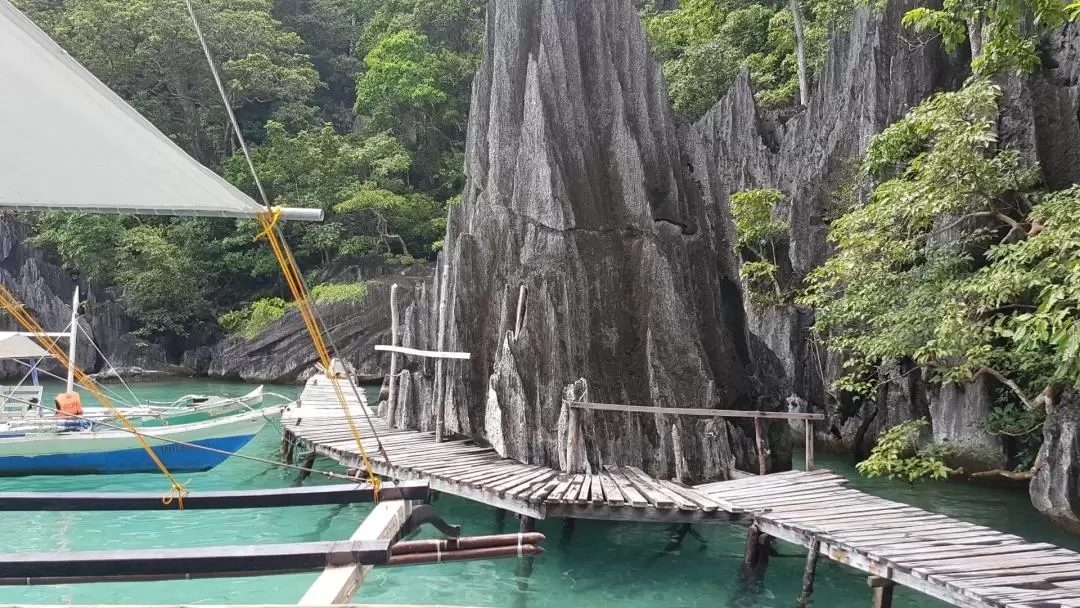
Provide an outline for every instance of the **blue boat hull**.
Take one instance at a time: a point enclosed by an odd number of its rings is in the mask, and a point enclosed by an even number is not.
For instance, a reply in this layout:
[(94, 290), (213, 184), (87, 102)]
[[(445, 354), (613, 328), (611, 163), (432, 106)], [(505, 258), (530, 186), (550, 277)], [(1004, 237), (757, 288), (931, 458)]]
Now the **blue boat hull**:
[[(149, 473), (158, 472), (158, 468), (145, 450), (138, 448), (96, 452), (64, 453), (29, 456), (0, 456), (0, 476), (107, 474)], [(192, 441), (193, 446), (170, 444), (154, 446), (153, 450), (170, 472), (198, 472), (212, 469), (245, 446), (255, 436), (249, 434)], [(199, 448), (194, 446), (209, 447), (226, 453), (218, 453)]]

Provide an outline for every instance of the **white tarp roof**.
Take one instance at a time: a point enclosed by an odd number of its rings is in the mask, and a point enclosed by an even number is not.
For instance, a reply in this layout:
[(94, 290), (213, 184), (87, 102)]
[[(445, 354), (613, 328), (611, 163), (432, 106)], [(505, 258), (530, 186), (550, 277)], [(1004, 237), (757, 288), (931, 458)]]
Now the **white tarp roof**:
[(7, 0), (0, 0), (0, 206), (30, 211), (55, 210), (109, 213), (251, 217), (262, 208), (258, 203), (194, 160), (78, 63)]
[(34, 359), (51, 356), (48, 352), (31, 338), (16, 332), (0, 332), (0, 360), (7, 359)]

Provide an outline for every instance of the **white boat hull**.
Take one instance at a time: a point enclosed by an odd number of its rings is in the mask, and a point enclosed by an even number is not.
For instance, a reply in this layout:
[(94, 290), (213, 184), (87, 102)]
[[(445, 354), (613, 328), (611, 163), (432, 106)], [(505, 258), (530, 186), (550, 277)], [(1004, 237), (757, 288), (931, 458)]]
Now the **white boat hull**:
[[(0, 433), (0, 476), (106, 474), (157, 472), (158, 468), (133, 434), (125, 431), (110, 430), (61, 433)], [(145, 429), (141, 431), (157, 456), (171, 472), (197, 472), (211, 469), (245, 446), (281, 408), (266, 409), (210, 421)]]

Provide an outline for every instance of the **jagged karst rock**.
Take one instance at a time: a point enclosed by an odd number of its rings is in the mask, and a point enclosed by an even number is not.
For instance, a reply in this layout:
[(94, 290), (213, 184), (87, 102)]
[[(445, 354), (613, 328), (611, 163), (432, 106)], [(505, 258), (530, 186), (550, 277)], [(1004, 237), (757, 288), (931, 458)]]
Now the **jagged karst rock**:
[[(367, 293), (361, 301), (322, 302), (315, 305), (322, 322), (338, 349), (338, 355), (353, 365), (361, 381), (379, 381), (390, 370), (390, 356), (386, 353), (374, 352), (374, 345), (391, 343), (390, 292), (392, 284), (399, 283), (403, 288), (398, 291), (403, 305), (411, 305), (412, 287), (430, 277), (431, 265), (410, 268), (407, 272), (389, 274), (367, 281)], [(274, 322), (251, 341), (237, 335), (227, 338), (212, 348), (208, 357), (205, 351), (192, 353), (188, 356), (196, 366), (205, 366), (208, 376), (240, 378), (249, 382), (301, 382), (314, 373), (318, 357), (302, 317), (296, 309), (289, 309), (282, 318)]]
[[(728, 93), (696, 126), (718, 178), (712, 196), (726, 209), (730, 193), (752, 188), (778, 188), (788, 196), (779, 213), (790, 222), (789, 235), (779, 253), (782, 283), (795, 286), (831, 253), (826, 238), (835, 195), (848, 187), (871, 138), (935, 91), (958, 88), (967, 74), (967, 53), (945, 54), (934, 40), (920, 37), (900, 24), (901, 16), (919, 3), (909, 0), (891, 0), (880, 14), (859, 8), (849, 32), (834, 33), (829, 52), (808, 106), (800, 112), (767, 112), (757, 106), (747, 76), (739, 78)], [(938, 439), (963, 435), (963, 442), (982, 447), (985, 455), (1000, 450), (1000, 442), (973, 421), (991, 408), (993, 394), (984, 387), (941, 387), (926, 383), (922, 374), (906, 367), (883, 371), (876, 402), (869, 405), (840, 403), (825, 390), (841, 369), (810, 341), (811, 311), (789, 306), (760, 309), (747, 308), (749, 330), (766, 344), (786, 368), (787, 391), (830, 413), (829, 429), (836, 442), (857, 454), (865, 454), (879, 430), (911, 418), (928, 417)], [(1080, 27), (1073, 24), (1050, 34), (1043, 43), (1045, 69), (1024, 78), (1006, 79), (1000, 127), (1003, 144), (1026, 150), (1031, 160), (1040, 162), (1046, 183), (1058, 187), (1080, 180), (1080, 67)]]
[[(938, 89), (958, 87), (964, 75), (961, 62), (943, 53), (934, 41), (913, 45), (913, 33), (901, 30), (900, 17), (917, 3), (911, 0), (893, 0), (881, 14), (859, 8), (849, 31), (833, 35), (829, 52), (807, 107), (797, 112), (769, 112), (758, 107), (747, 74), (736, 80), (728, 94), (695, 126), (704, 141), (707, 156), (719, 178), (713, 181), (713, 198), (726, 210), (731, 194), (745, 189), (778, 188), (787, 196), (779, 212), (791, 225), (785, 244), (778, 252), (782, 283), (796, 287), (809, 270), (823, 262), (831, 252), (826, 241), (829, 220), (835, 213), (833, 198), (854, 179), (858, 162), (872, 137)], [(810, 341), (811, 311), (793, 306), (761, 307), (746, 301), (749, 330), (761, 339), (782, 363), (789, 383), (785, 391), (808, 401), (812, 408), (822, 411), (829, 400), (825, 390), (838, 366), (828, 364), (828, 356)], [(842, 443), (858, 452), (863, 437), (856, 437), (866, 415), (858, 409), (843, 411), (829, 424), (843, 435)], [(897, 418), (886, 411), (903, 387), (897, 384), (880, 405), (883, 415), (873, 415), (865, 432), (872, 440), (881, 425)], [(725, 222), (729, 241), (734, 227)]]
[[(13, 214), (0, 214), (0, 280), (25, 306), (46, 331), (61, 331), (69, 325), (71, 314), (71, 298), (75, 284), (70, 273), (26, 243), (34, 233), (27, 219)], [(109, 297), (87, 288), (83, 284), (87, 309), (80, 322), (83, 330), (90, 340), (81, 337), (75, 361), (86, 372), (98, 372), (106, 365), (90, 341), (117, 367), (138, 366), (161, 370), (166, 364), (163, 348), (129, 336), (130, 322), (119, 313), (119, 306)], [(18, 380), (28, 373), (24, 366), (13, 362), (1, 362), (0, 376), (4, 381)], [(9, 331), (22, 331), (8, 314), (0, 314), (0, 328)], [(41, 365), (44, 371), (63, 377), (67, 373), (49, 359)]]
[(1080, 392), (1074, 388), (1068, 388), (1062, 392), (1049, 414), (1043, 429), (1044, 440), (1038, 458), (1039, 464), (1029, 487), (1030, 497), (1035, 508), (1071, 531), (1080, 533)]
[[(781, 409), (784, 400), (754, 372), (771, 365), (754, 359), (772, 355), (748, 336), (730, 246), (719, 226), (724, 217), (712, 196), (714, 176), (693, 131), (673, 120), (660, 70), (651, 58), (635, 8), (630, 0), (495, 0), (489, 3), (485, 56), (474, 86), (467, 151), (468, 182), (462, 203), (452, 210), (443, 261), (449, 264), (449, 281), (430, 290), (426, 331), (412, 332), (417, 346), (436, 348), (440, 289), (446, 289), (445, 350), (472, 352), (470, 362), (447, 364), (445, 387), (436, 396), (445, 405), (447, 430), (491, 441), (508, 457), (558, 466), (565, 449), (558, 432), (564, 387), (582, 377), (588, 381), (590, 401), (670, 406)], [(727, 426), (697, 419), (581, 411), (588, 465), (633, 464), (670, 478), (678, 467), (690, 478), (717, 476), (736, 459), (746, 468), (754, 462), (742, 439), (732, 448)], [(423, 428), (431, 428), (434, 416), (425, 403), (412, 399), (399, 408), (417, 413)], [(785, 467), (787, 435), (776, 426), (773, 466)], [(523, 329), (515, 334), (519, 286), (527, 287)], [(409, 381), (437, 385), (432, 376), (413, 374)], [(743, 423), (752, 443), (752, 425)]]

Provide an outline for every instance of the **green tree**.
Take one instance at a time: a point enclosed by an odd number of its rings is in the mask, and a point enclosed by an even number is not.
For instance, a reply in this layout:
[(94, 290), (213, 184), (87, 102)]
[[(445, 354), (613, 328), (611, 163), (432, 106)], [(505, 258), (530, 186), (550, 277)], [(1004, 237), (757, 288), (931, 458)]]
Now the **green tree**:
[[(790, 2), (785, 6), (768, 2), (748, 4), (710, 0), (687, 0), (677, 10), (658, 12), (651, 8), (643, 10), (645, 29), (655, 54), (662, 60), (673, 107), (680, 113), (691, 116), (703, 115), (726, 92), (741, 70), (748, 69), (760, 102), (768, 106), (778, 106), (800, 101), (799, 31), (803, 37), (804, 80), (808, 88), (825, 54), (827, 31), (810, 12), (799, 4)], [(800, 8), (801, 28), (797, 26), (791, 7)]]
[[(67, 0), (56, 4), (20, 3), (66, 50), (196, 158), (212, 167), (235, 149), (224, 108), (195, 35), (183, 0)], [(284, 30), (270, 12), (271, 0), (205, 0), (197, 5), (202, 29), (229, 85), (230, 99), (250, 138), (261, 140), (261, 125), (277, 110), (307, 103), (319, 84), (319, 77), (307, 57), (299, 53), (302, 41), (298, 35)]]

